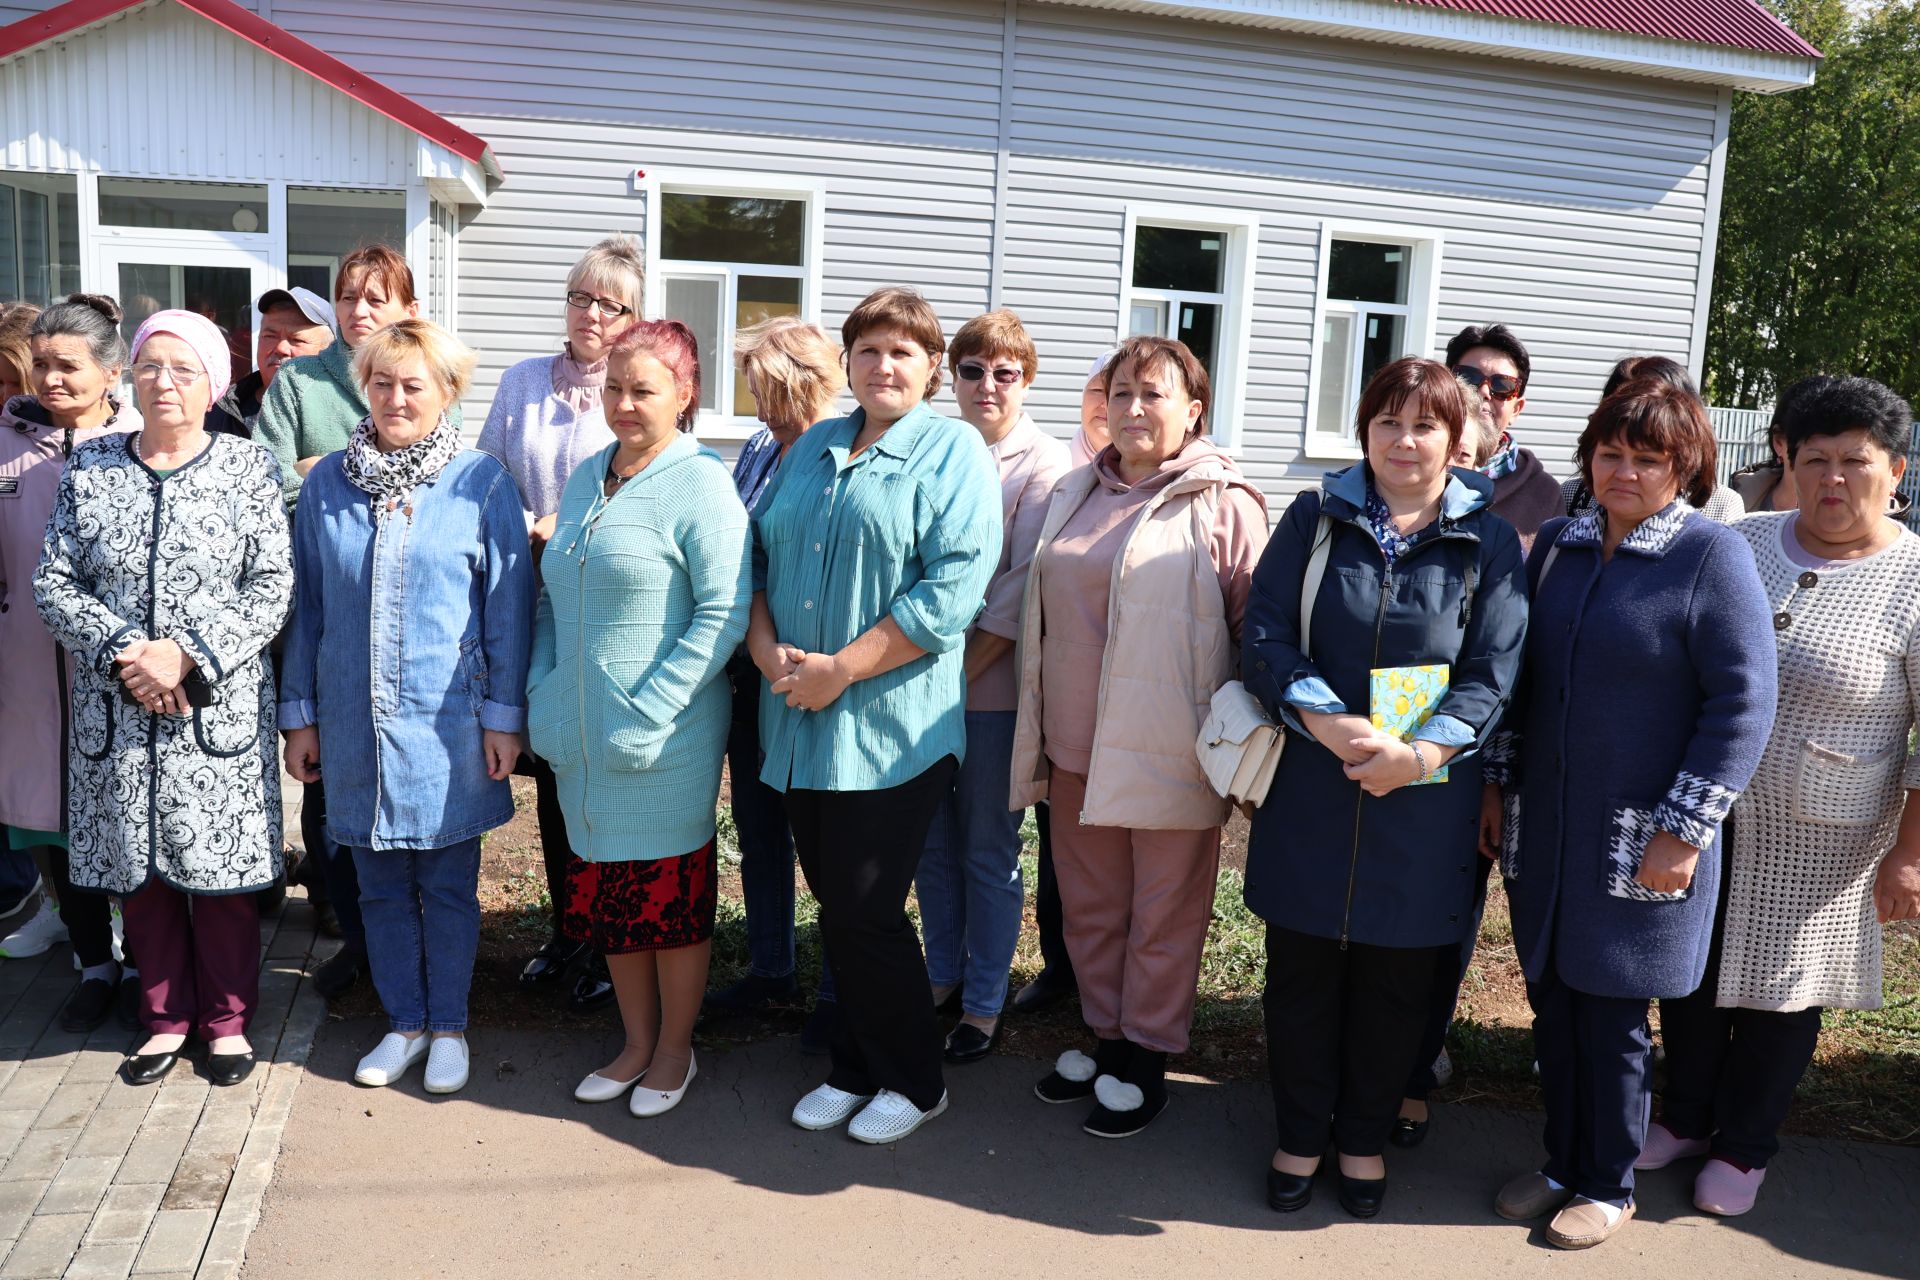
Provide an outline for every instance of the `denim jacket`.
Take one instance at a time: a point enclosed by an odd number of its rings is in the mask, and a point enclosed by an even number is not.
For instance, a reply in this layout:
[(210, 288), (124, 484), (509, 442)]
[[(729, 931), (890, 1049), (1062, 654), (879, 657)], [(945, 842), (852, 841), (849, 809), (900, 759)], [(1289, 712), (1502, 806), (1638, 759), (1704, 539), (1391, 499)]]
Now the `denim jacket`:
[(508, 783), (487, 777), (481, 731), (522, 732), (535, 589), (519, 494), (507, 470), (491, 456), (464, 450), (411, 496), (410, 514), (393, 513), (376, 525), (369, 496), (347, 479), (339, 452), (318, 462), (305, 482), (294, 531), (295, 607), (285, 646), (279, 720), (282, 730), (318, 726), (330, 838), (352, 848), (436, 849), (461, 842), (511, 819), (514, 807)]

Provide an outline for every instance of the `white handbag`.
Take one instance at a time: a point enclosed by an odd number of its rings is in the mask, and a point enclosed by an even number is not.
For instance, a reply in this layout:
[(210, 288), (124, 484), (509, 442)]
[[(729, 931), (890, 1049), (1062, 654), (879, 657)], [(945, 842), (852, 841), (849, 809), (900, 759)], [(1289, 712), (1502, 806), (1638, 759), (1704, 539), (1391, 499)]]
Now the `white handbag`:
[[(1218, 793), (1233, 802), (1259, 805), (1265, 801), (1285, 747), (1285, 727), (1275, 723), (1255, 696), (1238, 680), (1231, 680), (1215, 691), (1196, 742), (1196, 753), (1209, 782)], [(1331, 519), (1322, 513), (1316, 527), (1314, 545), (1307, 564), (1301, 591), (1300, 621), (1301, 653), (1310, 653), (1312, 612), (1327, 566), (1331, 536)]]

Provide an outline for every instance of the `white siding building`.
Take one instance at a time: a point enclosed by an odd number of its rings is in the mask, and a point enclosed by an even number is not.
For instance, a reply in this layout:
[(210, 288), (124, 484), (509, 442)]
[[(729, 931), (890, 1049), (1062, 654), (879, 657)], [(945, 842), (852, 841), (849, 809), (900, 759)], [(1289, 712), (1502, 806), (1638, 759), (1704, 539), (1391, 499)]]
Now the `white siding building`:
[[(737, 322), (790, 310), (832, 327), (875, 285), (919, 285), (952, 328), (990, 305), (1015, 308), (1035, 335), (1043, 361), (1032, 412), (1059, 435), (1071, 432), (1089, 359), (1127, 333), (1155, 329), (1188, 338), (1216, 375), (1215, 432), (1280, 506), (1352, 456), (1351, 409), (1363, 374), (1398, 354), (1435, 354), (1461, 325), (1502, 319), (1521, 333), (1535, 357), (1522, 437), (1558, 471), (1611, 363), (1627, 352), (1661, 351), (1700, 369), (1732, 93), (1786, 91), (1811, 81), (1818, 55), (1751, 0), (681, 0), (139, 0), (78, 0), (59, 6), (1, 5), (0, 122), (0, 296), (96, 289), (156, 303), (193, 303), (196, 290), (238, 325), (245, 298), (284, 278), (324, 288), (341, 253), (374, 235), (406, 247), (436, 316), (484, 352), (469, 420), (479, 420), (499, 370), (557, 344), (564, 270), (589, 243), (614, 230), (633, 232), (649, 252), (648, 310), (688, 320), (720, 361)], [(700, 432), (718, 443), (741, 438), (753, 422), (744, 387), (710, 376)]]

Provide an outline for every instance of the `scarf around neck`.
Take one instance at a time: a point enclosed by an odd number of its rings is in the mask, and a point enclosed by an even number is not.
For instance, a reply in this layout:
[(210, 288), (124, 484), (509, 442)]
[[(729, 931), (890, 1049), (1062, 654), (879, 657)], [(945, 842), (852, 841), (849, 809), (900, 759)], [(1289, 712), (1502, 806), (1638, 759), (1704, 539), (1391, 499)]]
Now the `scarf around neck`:
[(553, 394), (577, 414), (586, 415), (599, 407), (603, 397), (608, 364), (606, 356), (592, 364), (584, 364), (574, 359), (569, 345), (554, 357), (551, 369)]
[(394, 452), (380, 452), (371, 418), (363, 418), (351, 434), (343, 457), (344, 472), (351, 483), (371, 496), (376, 523), (393, 510), (405, 507), (410, 518), (410, 497), (416, 486), (433, 481), (460, 450), (460, 434), (444, 413), (436, 426), (424, 437)]

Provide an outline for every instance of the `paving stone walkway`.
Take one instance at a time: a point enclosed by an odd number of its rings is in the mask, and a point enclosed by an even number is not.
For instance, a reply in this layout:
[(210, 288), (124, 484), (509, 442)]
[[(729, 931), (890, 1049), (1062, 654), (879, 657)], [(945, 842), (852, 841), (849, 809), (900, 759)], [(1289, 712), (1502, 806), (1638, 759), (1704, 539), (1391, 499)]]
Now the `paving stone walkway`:
[(304, 979), (317, 947), (313, 911), (303, 897), (290, 896), (281, 912), (261, 921), (264, 958), (260, 1006), (249, 1034), (260, 1063), (245, 1085), (211, 1088), (198, 1046), (159, 1085), (135, 1088), (118, 1078), (118, 1067), (137, 1036), (114, 1019), (88, 1036), (63, 1032), (57, 1018), (78, 977), (66, 944), (33, 959), (0, 961), (0, 1236), (0, 1280), (67, 1279), (224, 1280), (237, 1275), (278, 1155), (283, 1129), (326, 1006)]

